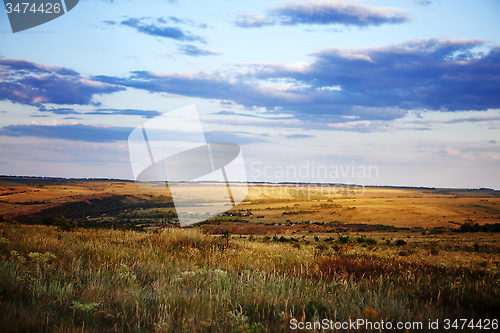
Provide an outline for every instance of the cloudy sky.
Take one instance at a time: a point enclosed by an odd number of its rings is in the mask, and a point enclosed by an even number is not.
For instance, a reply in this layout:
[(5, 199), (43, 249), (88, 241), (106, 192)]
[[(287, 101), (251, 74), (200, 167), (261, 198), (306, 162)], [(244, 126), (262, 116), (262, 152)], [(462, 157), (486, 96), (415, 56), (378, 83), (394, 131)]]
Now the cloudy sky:
[(128, 134), (144, 122), (171, 110), (195, 104), (208, 141), (226, 141), (240, 144), (250, 181), (347, 182), (368, 185), (395, 185), (449, 187), (486, 187), (500, 189), (500, 4), (497, 0), (467, 0), (251, 1), (82, 0), (71, 12), (43, 25), (13, 35), (5, 11), (0, 12), (0, 174), (41, 176), (133, 178), (127, 146)]

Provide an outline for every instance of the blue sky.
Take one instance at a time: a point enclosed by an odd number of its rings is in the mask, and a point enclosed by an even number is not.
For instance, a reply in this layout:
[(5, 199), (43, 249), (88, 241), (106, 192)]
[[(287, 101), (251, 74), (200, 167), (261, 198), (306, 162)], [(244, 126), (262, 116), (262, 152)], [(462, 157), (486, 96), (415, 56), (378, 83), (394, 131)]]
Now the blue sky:
[[(192, 104), (196, 104), (208, 141), (228, 141), (240, 144), (247, 167), (248, 179), (254, 181), (348, 182), (369, 185), (396, 185), (450, 187), (487, 187), (500, 189), (500, 5), (497, 0), (463, 1), (430, 0), (358, 1), (172, 1), (82, 0), (72, 11), (46, 24), (15, 34), (11, 32), (6, 12), (0, 12), (0, 174), (72, 177), (92, 177), (133, 178), (127, 147), (128, 133), (145, 121), (166, 112)], [(317, 176), (313, 168), (325, 167), (329, 170), (361, 170), (375, 166), (378, 172), (369, 176), (350, 172)], [(279, 170), (307, 168), (310, 172), (299, 176)]]

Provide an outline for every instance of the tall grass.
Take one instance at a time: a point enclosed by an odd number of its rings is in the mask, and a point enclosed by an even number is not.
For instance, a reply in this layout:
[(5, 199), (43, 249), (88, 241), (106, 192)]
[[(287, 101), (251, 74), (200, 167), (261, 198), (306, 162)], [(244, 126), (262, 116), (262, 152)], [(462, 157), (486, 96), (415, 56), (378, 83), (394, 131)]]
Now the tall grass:
[(232, 239), (228, 242), (216, 236), (205, 235), (196, 229), (166, 229), (161, 232), (142, 233), (133, 231), (80, 229), (64, 231), (48, 226), (29, 226), (0, 223), (0, 332), (124, 332), (288, 332), (290, 319), (314, 321), (326, 318), (337, 321), (370, 316), (385, 320), (402, 321), (454, 318), (491, 318), (500, 311), (499, 280), (497, 273), (476, 269), (439, 267), (431, 264), (405, 262), (404, 258), (388, 259), (335, 252), (320, 252), (312, 245), (295, 246), (289, 243), (253, 242)]

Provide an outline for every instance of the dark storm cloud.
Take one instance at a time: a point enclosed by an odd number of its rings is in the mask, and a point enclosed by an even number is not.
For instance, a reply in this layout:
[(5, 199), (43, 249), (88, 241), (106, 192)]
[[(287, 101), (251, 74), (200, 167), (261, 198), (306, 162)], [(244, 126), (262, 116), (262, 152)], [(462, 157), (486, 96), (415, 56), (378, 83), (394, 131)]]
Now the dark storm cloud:
[(323, 25), (338, 24), (346, 26), (356, 26), (360, 27), (377, 26), (384, 24), (399, 24), (411, 21), (408, 15), (408, 11), (402, 9), (391, 7), (378, 7), (362, 5), (352, 1), (309, 1), (305, 2), (291, 1), (283, 4), (274, 6), (269, 8), (264, 16), (257, 16), (252, 14), (244, 13), (238, 15), (234, 22), (237, 26), (245, 28), (260, 27), (270, 25), (290, 25), (305, 24), (309, 25), (316, 24)]

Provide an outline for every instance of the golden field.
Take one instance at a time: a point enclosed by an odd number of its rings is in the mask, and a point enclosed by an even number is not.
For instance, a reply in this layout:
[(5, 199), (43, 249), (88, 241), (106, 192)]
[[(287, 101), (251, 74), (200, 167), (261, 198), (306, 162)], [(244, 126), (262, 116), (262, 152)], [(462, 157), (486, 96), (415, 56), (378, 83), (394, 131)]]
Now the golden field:
[[(256, 215), (263, 216), (258, 222), (277, 223), (308, 221), (377, 224), (391, 225), (399, 227), (421, 227), (425, 228), (444, 227), (454, 227), (463, 223), (476, 223), (480, 224), (500, 222), (500, 192), (489, 190), (443, 189), (422, 189), (379, 187), (354, 188), (351, 184), (349, 192), (344, 184), (342, 193), (340, 187), (309, 185), (305, 184), (291, 185), (250, 184), (248, 196), (235, 210), (250, 209)], [(168, 190), (146, 190), (129, 181), (87, 181), (27, 179), (22, 181), (9, 179), (0, 181), (0, 215), (11, 216), (36, 212), (46, 208), (69, 202), (116, 195), (130, 195), (147, 198), (170, 195)], [(199, 184), (199, 193), (210, 193), (211, 188), (221, 185), (211, 184)], [(282, 214), (289, 211), (303, 212), (299, 214)], [(255, 215), (251, 220), (257, 221)]]
[[(328, 192), (323, 186), (284, 184), (253, 184), (245, 201), (231, 210), (207, 221), (187, 228), (179, 228), (168, 191), (142, 189), (127, 181), (32, 179), (5, 178), (0, 181), (0, 287), (0, 332), (293, 332), (291, 322), (319, 322), (324, 319), (339, 322), (361, 319), (371, 321), (422, 323), (421, 331), (446, 332), (444, 321), (465, 318), (474, 326), (457, 330), (476, 332), (500, 319), (500, 238), (495, 225), (500, 222), (500, 193), (490, 190), (465, 190), (370, 187), (360, 191)], [(217, 184), (199, 184), (198, 194), (209, 193)], [(438, 329), (428, 328), (428, 320), (440, 323)], [(362, 332), (371, 330), (362, 327), (342, 332)], [(305, 331), (333, 331), (313, 328)]]

